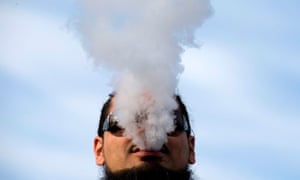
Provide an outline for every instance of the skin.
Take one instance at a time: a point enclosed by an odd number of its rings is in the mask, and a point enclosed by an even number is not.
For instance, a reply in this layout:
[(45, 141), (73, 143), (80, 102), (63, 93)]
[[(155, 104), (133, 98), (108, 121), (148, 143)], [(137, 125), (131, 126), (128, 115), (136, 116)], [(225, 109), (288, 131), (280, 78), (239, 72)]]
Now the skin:
[[(168, 141), (165, 145), (169, 152), (159, 151), (141, 150), (133, 144), (131, 140), (123, 136), (116, 136), (112, 134), (108, 131), (105, 131), (103, 137), (96, 136), (94, 140), (94, 152), (96, 159), (96, 164), (100, 166), (104, 165), (112, 172), (116, 172), (120, 170), (128, 169), (140, 166), (147, 163), (144, 159), (148, 157), (155, 157), (160, 165), (171, 170), (181, 170), (187, 167), (187, 165), (195, 163), (195, 158), (194, 143), (195, 141), (193, 136), (187, 137), (186, 133), (182, 132), (176, 136), (168, 136)], [(110, 107), (110, 112), (114, 111), (114, 98)]]

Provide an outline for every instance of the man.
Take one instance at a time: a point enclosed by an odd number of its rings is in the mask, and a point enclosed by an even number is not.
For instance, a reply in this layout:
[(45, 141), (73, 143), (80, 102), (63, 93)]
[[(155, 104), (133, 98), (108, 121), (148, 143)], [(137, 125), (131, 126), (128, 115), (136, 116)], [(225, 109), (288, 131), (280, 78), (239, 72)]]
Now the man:
[(159, 151), (147, 150), (142, 150), (134, 144), (133, 144), (131, 139), (129, 139), (123, 135), (124, 129), (118, 126), (118, 124), (113, 114), (115, 96), (111, 95), (107, 102), (104, 105), (101, 112), (100, 121), (98, 129), (98, 136), (95, 137), (94, 142), (94, 152), (96, 159), (96, 164), (100, 166), (104, 166), (105, 175), (104, 179), (118, 179), (122, 180), (131, 179), (138, 180), (142, 179), (144, 180), (151, 179), (155, 180), (162, 179), (177, 179), (186, 180), (191, 179), (191, 173), (189, 169), (189, 164), (195, 163), (194, 138), (191, 134), (191, 129), (188, 114), (185, 106), (179, 96), (176, 96), (176, 100), (178, 104), (178, 109), (174, 111), (175, 117), (174, 121), (175, 127), (174, 131), (168, 133), (168, 140)]

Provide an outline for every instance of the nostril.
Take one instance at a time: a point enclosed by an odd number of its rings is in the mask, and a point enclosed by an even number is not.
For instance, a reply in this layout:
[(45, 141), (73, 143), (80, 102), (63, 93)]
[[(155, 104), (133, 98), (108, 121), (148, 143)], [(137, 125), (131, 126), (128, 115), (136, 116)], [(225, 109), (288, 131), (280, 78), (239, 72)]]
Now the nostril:
[(140, 148), (137, 146), (133, 146), (130, 148), (130, 152), (133, 153), (140, 151)]

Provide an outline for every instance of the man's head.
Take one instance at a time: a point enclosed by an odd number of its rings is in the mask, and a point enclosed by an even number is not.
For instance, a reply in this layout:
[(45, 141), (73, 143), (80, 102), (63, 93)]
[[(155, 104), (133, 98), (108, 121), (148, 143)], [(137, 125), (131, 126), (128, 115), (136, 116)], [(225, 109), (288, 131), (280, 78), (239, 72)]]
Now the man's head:
[[(194, 142), (194, 138), (191, 134), (190, 122), (186, 108), (179, 96), (175, 97), (178, 104), (178, 109), (174, 110), (175, 118), (174, 122), (175, 126), (175, 130), (168, 134), (168, 140), (159, 151), (147, 150), (142, 150), (129, 139), (122, 134), (124, 130), (115, 122), (112, 112), (114, 112), (114, 104), (115, 98), (112, 94), (104, 105), (101, 112), (100, 121), (98, 129), (98, 135), (94, 141), (94, 151), (96, 158), (96, 164), (105, 167), (106, 175), (115, 175), (126, 174), (127, 178), (129, 172), (138, 176), (139, 172), (146, 172), (150, 178), (150, 174), (154, 175), (161, 171), (165, 174), (173, 174), (175, 173), (178, 178), (182, 174), (185, 178), (188, 171), (188, 165), (195, 162)], [(143, 129), (141, 129), (141, 134), (143, 133)]]

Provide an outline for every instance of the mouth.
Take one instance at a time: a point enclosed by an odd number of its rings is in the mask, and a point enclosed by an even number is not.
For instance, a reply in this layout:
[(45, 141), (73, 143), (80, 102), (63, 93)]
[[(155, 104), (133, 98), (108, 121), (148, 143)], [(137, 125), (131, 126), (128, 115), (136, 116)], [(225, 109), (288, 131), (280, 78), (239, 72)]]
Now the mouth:
[(132, 153), (139, 153), (147, 155), (153, 155), (168, 154), (169, 152), (169, 151), (166, 145), (163, 145), (161, 149), (159, 151), (155, 150), (141, 149), (137, 146), (136, 145), (132, 145), (130, 148), (129, 152)]
[(141, 160), (145, 162), (160, 162), (162, 160), (163, 156), (169, 153), (169, 151), (166, 145), (163, 145), (163, 146), (159, 151), (155, 150), (140, 149), (138, 146), (134, 145), (132, 145), (130, 149), (130, 153), (134, 154), (139, 157), (140, 157)]

